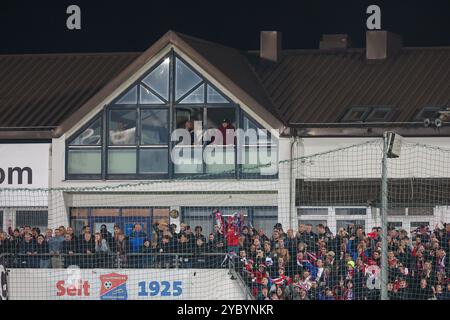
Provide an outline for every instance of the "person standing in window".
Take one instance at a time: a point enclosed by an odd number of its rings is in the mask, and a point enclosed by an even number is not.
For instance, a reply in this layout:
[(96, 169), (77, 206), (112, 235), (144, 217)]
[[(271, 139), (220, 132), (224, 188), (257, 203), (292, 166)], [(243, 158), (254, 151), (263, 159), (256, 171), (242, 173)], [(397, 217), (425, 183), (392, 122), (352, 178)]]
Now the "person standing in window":
[(187, 120), (184, 125), (184, 129), (187, 130), (190, 136), (191, 141), (190, 142), (191, 145), (194, 145), (195, 143), (195, 137), (194, 126), (194, 122), (190, 120)]
[[(224, 145), (232, 144), (236, 144), (235, 133), (235, 128), (228, 119), (224, 118), (221, 122), (217, 130), (218, 130), (218, 134), (220, 134), (222, 138), (221, 141), (223, 142), (220, 144)], [(217, 137), (212, 137), (211, 142), (212, 143), (219, 144), (220, 140), (221, 139), (217, 140), (215, 138)]]

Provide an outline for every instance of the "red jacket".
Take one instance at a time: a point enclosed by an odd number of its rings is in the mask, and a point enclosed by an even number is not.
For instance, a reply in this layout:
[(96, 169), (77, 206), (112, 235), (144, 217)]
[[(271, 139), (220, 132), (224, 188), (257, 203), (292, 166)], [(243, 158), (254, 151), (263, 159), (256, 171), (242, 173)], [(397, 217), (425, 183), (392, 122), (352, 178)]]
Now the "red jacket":
[(227, 229), (226, 237), (228, 246), (238, 246), (239, 244), (239, 234), (238, 234), (233, 226), (228, 226)]

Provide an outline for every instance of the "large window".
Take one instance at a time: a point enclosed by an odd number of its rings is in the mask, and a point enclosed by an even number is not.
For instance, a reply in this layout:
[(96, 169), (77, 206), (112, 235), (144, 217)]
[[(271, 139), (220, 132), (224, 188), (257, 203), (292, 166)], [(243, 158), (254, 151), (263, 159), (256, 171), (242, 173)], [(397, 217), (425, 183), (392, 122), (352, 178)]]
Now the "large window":
[(182, 221), (187, 224), (193, 229), (195, 226), (200, 225), (203, 230), (203, 234), (207, 235), (212, 232), (215, 223), (213, 215), (213, 211), (217, 209), (221, 212), (225, 220), (230, 216), (237, 212), (242, 212), (246, 224), (251, 225), (258, 230), (263, 229), (267, 235), (271, 236), (273, 228), (278, 221), (278, 212), (277, 207), (184, 207), (182, 210)]
[(102, 117), (98, 116), (81, 131), (74, 135), (74, 137), (68, 141), (68, 149), (67, 153), (68, 161), (67, 171), (69, 175), (81, 175), (100, 176), (102, 172)]
[(44, 210), (16, 210), (16, 227), (21, 228), (19, 227), (29, 226), (33, 228), (36, 227), (40, 229), (41, 233), (44, 233), (48, 226), (48, 211)]
[[(115, 99), (87, 125), (67, 140), (66, 172), (68, 179), (113, 179), (170, 178), (177, 176), (208, 174), (204, 177), (250, 178), (263, 175), (260, 171), (251, 171), (249, 165), (256, 166), (268, 164), (267, 154), (277, 156), (277, 148), (270, 138), (270, 134), (264, 134), (261, 126), (250, 117), (244, 114), (239, 107), (223, 94), (185, 61), (171, 52)], [(255, 128), (261, 135), (258, 140), (246, 141), (243, 153), (247, 159), (256, 157), (255, 161), (237, 162), (236, 138), (225, 133), (233, 135), (238, 128), (248, 129)], [(188, 133), (186, 140), (181, 138), (177, 141), (172, 141), (172, 133), (177, 129), (186, 129)], [(268, 149), (263, 156), (258, 153)], [(275, 173), (269, 173), (269, 177), (273, 178)]]

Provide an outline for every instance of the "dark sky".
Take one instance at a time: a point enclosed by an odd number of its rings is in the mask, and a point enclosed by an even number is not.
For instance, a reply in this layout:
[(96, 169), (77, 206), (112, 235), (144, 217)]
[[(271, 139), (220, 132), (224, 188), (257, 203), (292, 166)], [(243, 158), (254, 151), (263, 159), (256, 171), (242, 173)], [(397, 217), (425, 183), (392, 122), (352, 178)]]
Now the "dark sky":
[[(248, 0), (173, 1), (137, 0), (116, 1), (98, 0), (36, 0), (32, 1), (14, 0), (0, 0), (0, 53), (90, 52), (113, 51), (143, 51), (170, 29), (242, 49), (257, 49), (259, 45), (259, 30), (278, 30), (283, 32), (283, 48), (317, 48), (322, 33), (349, 33), (353, 47), (364, 47), (366, 24), (366, 9), (369, 4), (378, 4), (382, 11), (382, 29), (403, 34), (405, 46), (450, 46), (450, 0), (404, 0), (374, 1), (336, 0), (332, 1), (316, 0), (307, 1), (293, 0), (252, 1)], [(82, 31), (69, 31), (66, 27), (66, 7), (71, 4), (80, 5), (82, 12)]]

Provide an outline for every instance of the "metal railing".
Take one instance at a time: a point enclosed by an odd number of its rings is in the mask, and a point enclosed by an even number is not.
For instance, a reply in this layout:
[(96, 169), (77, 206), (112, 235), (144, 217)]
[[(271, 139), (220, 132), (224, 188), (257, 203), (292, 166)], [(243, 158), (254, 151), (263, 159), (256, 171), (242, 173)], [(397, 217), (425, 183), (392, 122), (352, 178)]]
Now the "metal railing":
[(4, 253), (0, 254), (0, 264), (2, 264), (7, 268), (66, 268), (69, 266), (78, 266), (82, 268), (150, 268), (227, 268), (227, 253), (206, 253), (129, 253), (125, 254), (115, 253), (93, 253), (89, 254), (79, 253), (71, 253), (73, 254), (61, 253), (54, 254), (48, 253), (36, 253), (32, 254), (16, 253)]

